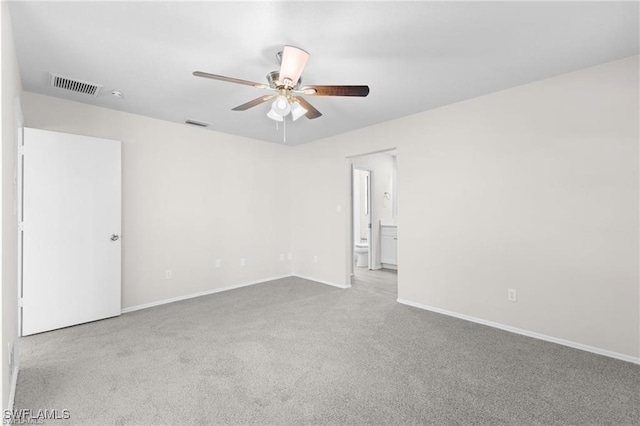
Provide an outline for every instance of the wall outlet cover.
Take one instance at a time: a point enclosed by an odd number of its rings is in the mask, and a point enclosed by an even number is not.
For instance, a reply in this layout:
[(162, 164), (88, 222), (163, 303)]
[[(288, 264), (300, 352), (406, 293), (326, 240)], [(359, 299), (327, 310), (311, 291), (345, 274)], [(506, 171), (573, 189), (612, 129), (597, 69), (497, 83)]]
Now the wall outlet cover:
[(9, 370), (8, 370), (10, 374), (13, 374), (14, 363), (14, 359), (13, 342), (8, 342), (8, 366)]

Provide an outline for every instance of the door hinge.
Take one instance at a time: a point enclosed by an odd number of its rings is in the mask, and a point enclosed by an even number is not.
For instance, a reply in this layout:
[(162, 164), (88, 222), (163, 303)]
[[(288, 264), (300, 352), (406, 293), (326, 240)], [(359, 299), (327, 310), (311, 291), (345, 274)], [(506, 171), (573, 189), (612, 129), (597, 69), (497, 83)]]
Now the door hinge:
[(18, 225), (18, 230), (20, 231), (24, 231), (24, 222), (19, 222)]
[(23, 156), (24, 154), (24, 145), (20, 145), (22, 146), (18, 146), (18, 154)]

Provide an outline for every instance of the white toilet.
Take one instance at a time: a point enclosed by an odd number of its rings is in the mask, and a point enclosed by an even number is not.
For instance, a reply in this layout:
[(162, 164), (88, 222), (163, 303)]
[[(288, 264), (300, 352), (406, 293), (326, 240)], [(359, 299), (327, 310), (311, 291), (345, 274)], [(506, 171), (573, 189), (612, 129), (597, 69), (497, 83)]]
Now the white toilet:
[(354, 249), (354, 253), (356, 257), (356, 267), (368, 267), (368, 253), (369, 249), (368, 247), (368, 243), (356, 243)]

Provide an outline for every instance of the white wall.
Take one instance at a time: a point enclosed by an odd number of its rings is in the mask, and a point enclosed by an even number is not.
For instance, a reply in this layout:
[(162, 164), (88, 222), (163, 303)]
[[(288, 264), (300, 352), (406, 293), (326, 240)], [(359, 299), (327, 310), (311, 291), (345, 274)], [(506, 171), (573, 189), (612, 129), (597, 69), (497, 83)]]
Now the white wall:
[(370, 170), (371, 174), (372, 237), (375, 245), (373, 255), (373, 268), (378, 269), (382, 267), (380, 260), (381, 256), (380, 245), (380, 221), (393, 221), (393, 216), (392, 199), (387, 200), (384, 196), (385, 192), (392, 193), (393, 156), (387, 153), (380, 153), (357, 157), (352, 160), (354, 167)]
[[(290, 274), (292, 267), (286, 256), (291, 250), (291, 148), (210, 131), (36, 94), (25, 92), (23, 104), (26, 126), (70, 133), (121, 140), (123, 152), (123, 307), (127, 308), (192, 294)], [(165, 280), (165, 269), (173, 270), (173, 279)], [(214, 268), (216, 258), (222, 260), (222, 268)], [(240, 258), (246, 258), (246, 266), (240, 267)], [(285, 254), (285, 260), (280, 262), (280, 254)]]
[(9, 403), (11, 384), (13, 377), (9, 368), (9, 357), (8, 348), (10, 343), (14, 346), (15, 356), (14, 363), (18, 363), (17, 336), (17, 218), (14, 208), (14, 201), (16, 197), (16, 188), (14, 178), (14, 172), (16, 161), (17, 122), (16, 99), (20, 98), (22, 89), (13, 38), (12, 28), (7, 3), (3, 1), (0, 5), (1, 31), (1, 90), (2, 108), (1, 133), (2, 137), (1, 162), (2, 190), (2, 252), (1, 259), (2, 281), (1, 303), (2, 307), (2, 343), (0, 349), (2, 356), (2, 378), (1, 397), (3, 410), (7, 408)]
[[(632, 57), (503, 91), (297, 147), (293, 171), (293, 244), (297, 255), (293, 270), (298, 274), (341, 285), (347, 284), (348, 219), (336, 207), (348, 199), (347, 157), (396, 147), (398, 164), (399, 298), (410, 302), (505, 325), (638, 359), (640, 352), (638, 232), (639, 175), (638, 170), (638, 57)], [(506, 301), (507, 287), (518, 290), (518, 303)]]

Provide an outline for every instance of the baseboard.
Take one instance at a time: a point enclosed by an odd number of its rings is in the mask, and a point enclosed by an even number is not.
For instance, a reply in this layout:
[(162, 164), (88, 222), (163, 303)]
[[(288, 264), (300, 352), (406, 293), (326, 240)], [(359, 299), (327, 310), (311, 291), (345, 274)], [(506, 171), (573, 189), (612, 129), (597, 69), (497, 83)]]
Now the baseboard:
[(351, 284), (345, 285), (344, 285), (333, 283), (328, 281), (322, 280), (315, 278), (296, 274), (292, 274), (292, 276), (324, 284), (343, 289), (351, 288)]
[(640, 357), (636, 357), (599, 348), (543, 334), (482, 319), (418, 303), (399, 298), (398, 297), (397, 302), (406, 305), (473, 322), (510, 332), (542, 340), (601, 355), (629, 362), (636, 364), (640, 364)]
[(267, 278), (263, 279), (234, 285), (205, 291), (176, 297), (172, 298), (125, 308), (121, 309), (122, 314), (148, 308), (184, 300), (203, 296), (249, 286), (275, 280), (289, 277), (293, 274), (288, 274), (280, 276)]
[(7, 410), (13, 410), (14, 406), (15, 396), (17, 384), (17, 380), (19, 369), (18, 365), (16, 365), (13, 370), (12, 379), (10, 387), (10, 390), (8, 404)]

